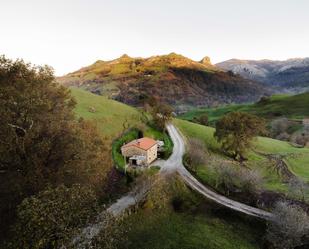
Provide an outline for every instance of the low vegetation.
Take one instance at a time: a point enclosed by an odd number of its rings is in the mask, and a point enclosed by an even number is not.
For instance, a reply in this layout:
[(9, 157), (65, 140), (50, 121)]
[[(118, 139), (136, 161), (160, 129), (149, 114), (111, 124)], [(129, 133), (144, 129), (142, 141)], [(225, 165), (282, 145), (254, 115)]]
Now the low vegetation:
[[(307, 166), (309, 163), (309, 149), (305, 148), (296, 148), (286, 142), (284, 142), (259, 136), (253, 144), (253, 148), (246, 153), (247, 160), (243, 166), (236, 161), (232, 160), (221, 151), (221, 146), (214, 137), (215, 129), (201, 125), (196, 124), (186, 121), (175, 119), (174, 122), (180, 129), (184, 135), (188, 138), (187, 143), (190, 143), (191, 138), (198, 139), (204, 143), (206, 159), (203, 163), (198, 163), (195, 165), (193, 170), (198, 178), (205, 183), (209, 184), (215, 188), (219, 172), (214, 169), (220, 165), (225, 165), (227, 164), (232, 167), (240, 168), (244, 168), (244, 170), (251, 170), (254, 172), (258, 172), (257, 179), (262, 179), (262, 181), (258, 180), (261, 190), (279, 192), (298, 199), (302, 199), (300, 192), (296, 195), (292, 193), (289, 182), (282, 175), (280, 171), (278, 173), (275, 169), (275, 162), (269, 159), (268, 155), (277, 155), (283, 157), (284, 162), (286, 162), (289, 171), (298, 178), (308, 184), (309, 179), (307, 171)], [(305, 196), (309, 196), (309, 192), (305, 191)]]
[(49, 188), (39, 193), (38, 195), (25, 198), (22, 202), (17, 211), (17, 224), (15, 225), (14, 232), (15, 235), (11, 243), (8, 244), (8, 247), (13, 249), (21, 247), (25, 249), (55, 248), (59, 248), (64, 245), (71, 243), (72, 236), (77, 232), (79, 228), (88, 222), (99, 210), (96, 194), (89, 187), (77, 185), (68, 188), (63, 185), (53, 189)]
[(303, 209), (296, 205), (281, 201), (277, 203), (273, 211), (276, 216), (274, 221), (269, 223), (267, 235), (267, 239), (277, 248), (287, 249), (300, 248), (306, 248), (309, 244), (309, 217), (307, 213)]
[(127, 240), (123, 242), (122, 248), (138, 248), (159, 249), (164, 245), (164, 249), (173, 249), (180, 248), (184, 249), (199, 248), (207, 248), (214, 249), (218, 248), (233, 249), (240, 248), (247, 249), (260, 248), (264, 242), (260, 238), (262, 237), (265, 229), (263, 225), (257, 221), (252, 220), (248, 221), (245, 217), (230, 214), (227, 210), (218, 207), (200, 197), (189, 190), (180, 179), (170, 176), (161, 180), (159, 185), (154, 187), (143, 205), (139, 208), (137, 212), (130, 215), (125, 220), (123, 229), (127, 230)]

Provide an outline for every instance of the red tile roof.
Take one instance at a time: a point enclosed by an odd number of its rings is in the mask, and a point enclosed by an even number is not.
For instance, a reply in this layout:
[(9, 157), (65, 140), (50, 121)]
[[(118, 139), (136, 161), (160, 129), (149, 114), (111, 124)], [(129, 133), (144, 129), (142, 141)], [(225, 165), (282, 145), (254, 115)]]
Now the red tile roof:
[(142, 138), (139, 139), (135, 140), (134, 140), (122, 146), (122, 148), (126, 147), (133, 146), (137, 147), (141, 149), (146, 150), (150, 149), (152, 147), (157, 144), (157, 141), (153, 139), (146, 137)]

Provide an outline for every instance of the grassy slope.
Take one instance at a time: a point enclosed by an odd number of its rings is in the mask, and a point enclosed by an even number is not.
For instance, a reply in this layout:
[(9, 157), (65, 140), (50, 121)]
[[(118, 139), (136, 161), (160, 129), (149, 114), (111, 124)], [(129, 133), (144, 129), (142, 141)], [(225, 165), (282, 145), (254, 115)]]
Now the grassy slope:
[(226, 220), (222, 218), (216, 217), (216, 215), (203, 213), (194, 214), (180, 213), (173, 212), (168, 215), (164, 215), (157, 217), (146, 215), (148, 213), (140, 214), (136, 217), (137, 223), (134, 222), (136, 225), (129, 235), (129, 239), (130, 243), (128, 247), (130, 249), (140, 248), (155, 249), (179, 249), (194, 249), (198, 248), (203, 249), (217, 249), (221, 248), (228, 249), (251, 249), (258, 248), (259, 232), (256, 231), (256, 227), (250, 225), (250, 223), (246, 223), (239, 220)]
[[(72, 94), (77, 102), (75, 111), (78, 117), (84, 117), (82, 118), (96, 120), (99, 128), (103, 135), (108, 137), (114, 138), (121, 134), (123, 130), (123, 123), (127, 120), (132, 127), (140, 123), (140, 113), (134, 108), (116, 101), (100, 96), (75, 88), (71, 88)], [(88, 110), (92, 107), (97, 111), (93, 113)]]
[[(297, 175), (307, 181), (309, 181), (309, 148), (296, 148), (285, 142), (263, 137), (259, 137), (255, 142), (255, 150), (268, 154), (276, 154), (285, 155), (291, 170)], [(177, 119), (174, 121), (186, 137), (195, 137), (203, 140), (208, 148), (214, 151), (218, 151), (219, 145), (216, 141), (213, 135), (214, 131), (214, 128), (203, 126), (186, 121)], [(271, 190), (282, 191), (286, 191), (287, 187), (275, 173), (271, 170), (267, 161), (264, 157), (260, 156), (253, 152), (248, 153), (250, 167), (257, 167), (261, 172), (265, 180), (265, 188)], [(214, 176), (209, 175), (209, 172), (206, 167), (201, 167), (198, 173), (200, 178), (205, 180), (207, 182), (212, 182)], [(217, 154), (219, 155), (224, 158), (224, 155)]]
[[(82, 117), (86, 119), (91, 119), (96, 120), (99, 128), (103, 135), (114, 139), (124, 132), (123, 123), (127, 121), (131, 128), (137, 126), (142, 125), (141, 116), (137, 109), (113, 100), (107, 98), (103, 96), (96, 95), (80, 89), (75, 88), (71, 88), (72, 94), (76, 98), (77, 103), (75, 111), (78, 117)], [(121, 145), (138, 137), (138, 133), (137, 130), (130, 132), (118, 140), (113, 145), (113, 158), (122, 169), (124, 166), (124, 161), (122, 156), (119, 152)], [(169, 155), (172, 151), (173, 145), (169, 137), (165, 134), (145, 125), (143, 125), (145, 129), (144, 136), (150, 137), (156, 139), (163, 140)], [(94, 108), (96, 112), (90, 112), (88, 108)]]
[(209, 120), (211, 123), (217, 120), (225, 114), (234, 111), (239, 111), (248, 112), (262, 117), (271, 118), (273, 114), (282, 116), (286, 116), (292, 119), (301, 119), (305, 116), (309, 116), (309, 93), (305, 93), (297, 95), (292, 96), (286, 95), (275, 95), (270, 98), (270, 101), (264, 104), (251, 104), (235, 105), (231, 105), (223, 107), (215, 108), (198, 108), (188, 112), (179, 117), (186, 120), (191, 120), (194, 118), (206, 113), (209, 117)]

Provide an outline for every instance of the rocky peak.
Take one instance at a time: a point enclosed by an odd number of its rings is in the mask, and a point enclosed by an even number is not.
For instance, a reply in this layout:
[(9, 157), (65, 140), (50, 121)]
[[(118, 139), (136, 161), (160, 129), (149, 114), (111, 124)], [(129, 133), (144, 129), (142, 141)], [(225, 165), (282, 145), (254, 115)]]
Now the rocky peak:
[(205, 64), (211, 64), (211, 62), (210, 57), (206, 56), (200, 61), (200, 63)]
[(120, 59), (118, 60), (128, 60), (133, 59), (131, 57), (126, 54), (124, 54), (118, 58)]

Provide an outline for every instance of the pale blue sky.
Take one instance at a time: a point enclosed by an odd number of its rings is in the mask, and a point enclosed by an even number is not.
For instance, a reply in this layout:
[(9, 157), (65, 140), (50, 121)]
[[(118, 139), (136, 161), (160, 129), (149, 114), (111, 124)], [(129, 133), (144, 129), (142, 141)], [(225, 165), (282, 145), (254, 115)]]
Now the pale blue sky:
[(284, 59), (294, 57), (304, 57), (309, 56), (309, 1), (304, 0), (175, 0), (73, 0), (0, 0), (0, 54), (4, 54), (11, 58), (22, 58), (36, 64), (48, 64), (54, 67), (57, 75), (61, 75), (92, 63), (98, 59), (109, 60), (126, 53), (132, 56), (140, 56), (145, 57), (173, 52), (182, 54), (195, 60), (199, 60), (206, 55), (210, 56), (213, 62), (217, 62), (231, 58), (252, 59)]

